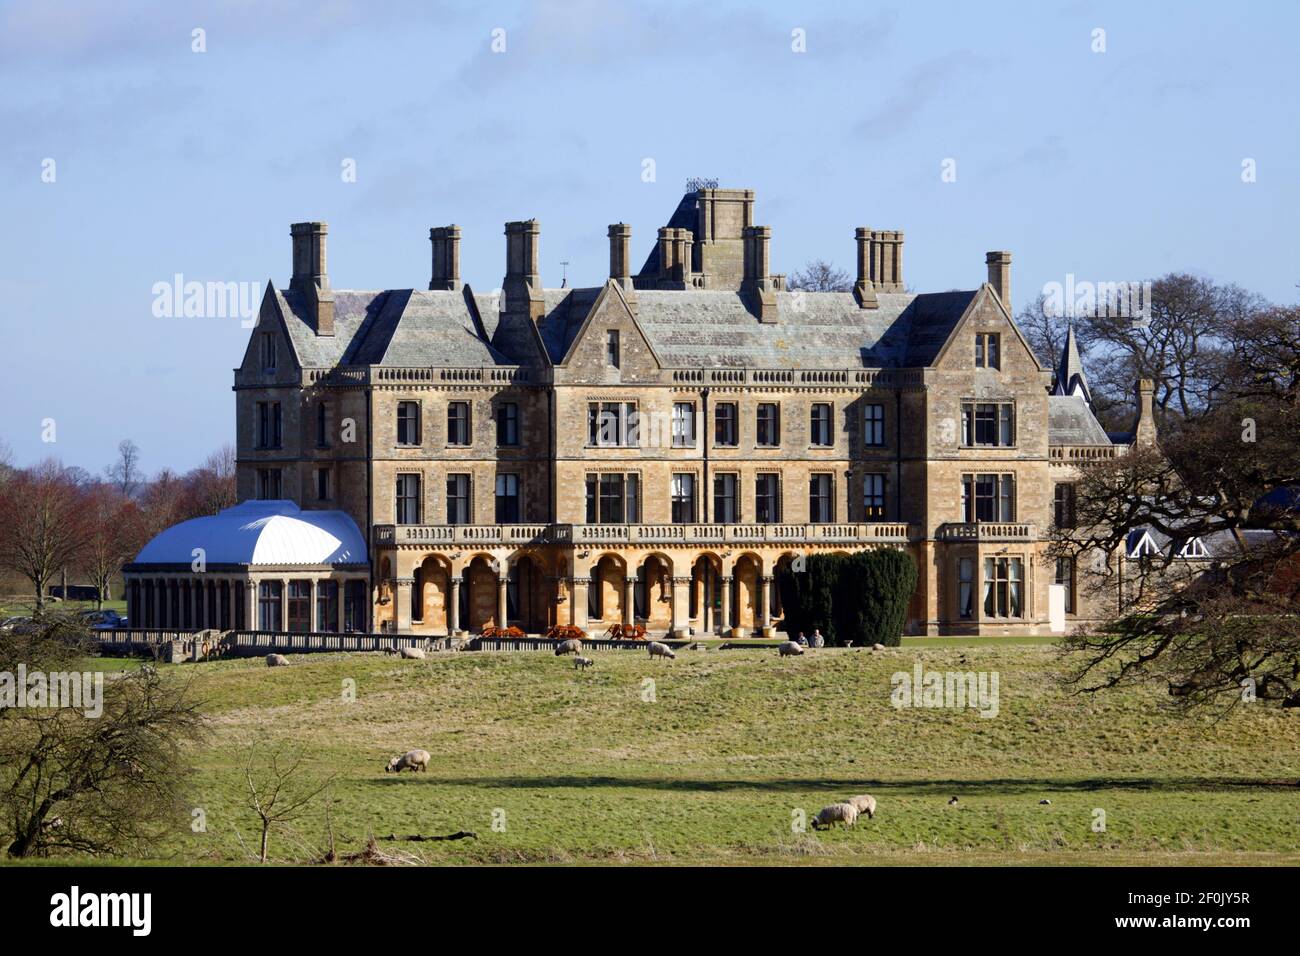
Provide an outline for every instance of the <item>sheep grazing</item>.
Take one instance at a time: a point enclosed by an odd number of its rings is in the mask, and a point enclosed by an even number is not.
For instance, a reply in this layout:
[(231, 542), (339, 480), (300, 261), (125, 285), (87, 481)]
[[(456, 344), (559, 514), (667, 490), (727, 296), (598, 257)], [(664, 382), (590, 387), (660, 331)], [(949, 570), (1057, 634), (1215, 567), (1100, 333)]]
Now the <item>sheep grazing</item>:
[(874, 814), (876, 810), (876, 801), (874, 797), (865, 794), (852, 797), (845, 802), (853, 806), (857, 813), (861, 814), (865, 813), (869, 819), (874, 818)]
[(579, 654), (582, 649), (582, 644), (580, 640), (576, 639), (568, 639), (558, 643), (554, 652), (556, 656), (571, 654)]
[(422, 660), (426, 658), (425, 652), (422, 648), (412, 647), (405, 647), (400, 649), (399, 654), (402, 659), (418, 659)]
[(854, 826), (859, 812), (850, 802), (833, 804), (824, 808), (817, 814), (812, 823), (814, 829), (829, 828), (833, 823), (841, 822), (848, 826)]
[(804, 654), (804, 647), (794, 641), (785, 641), (778, 645), (779, 656), (783, 657), (788, 656), (798, 656)]
[(584, 670), (594, 664), (594, 661), (589, 658), (582, 656), (574, 656), (574, 668)]
[(427, 772), (431, 756), (428, 751), (421, 749), (416, 749), (391, 759), (385, 769), (389, 771), (399, 773), (404, 769), (409, 769), (413, 772)]
[(266, 663), (268, 667), (286, 666), (290, 663), (285, 656), (277, 653), (271, 653), (266, 656)]
[(874, 643), (871, 648), (873, 651), (886, 650), (885, 645), (878, 643)]
[(669, 659), (675, 659), (675, 654), (671, 648), (661, 642), (651, 641), (647, 646), (650, 658), (659, 657), (663, 657)]

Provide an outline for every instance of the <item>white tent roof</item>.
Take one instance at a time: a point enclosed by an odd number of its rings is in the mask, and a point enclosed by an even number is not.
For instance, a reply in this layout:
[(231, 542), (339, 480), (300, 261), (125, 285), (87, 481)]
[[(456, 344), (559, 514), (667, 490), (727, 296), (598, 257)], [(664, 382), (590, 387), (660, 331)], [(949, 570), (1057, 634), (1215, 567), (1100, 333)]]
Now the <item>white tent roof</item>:
[(345, 512), (330, 510), (302, 511), (295, 502), (285, 500), (250, 500), (223, 510), (215, 515), (188, 520), (166, 529), (151, 540), (136, 557), (135, 564), (191, 564), (195, 559), (194, 549), (201, 547), (206, 564), (282, 565), (364, 564), (368, 559), (365, 540), (354, 521)]

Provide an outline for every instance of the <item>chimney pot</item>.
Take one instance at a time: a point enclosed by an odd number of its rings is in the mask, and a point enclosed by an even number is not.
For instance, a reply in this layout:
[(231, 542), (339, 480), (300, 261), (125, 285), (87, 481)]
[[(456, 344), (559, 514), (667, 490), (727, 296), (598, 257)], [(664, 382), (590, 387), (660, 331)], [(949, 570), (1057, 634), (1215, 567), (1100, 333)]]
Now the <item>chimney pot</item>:
[(326, 222), (303, 222), (291, 224), (292, 258), (293, 271), (289, 285), (290, 290), (302, 296), (306, 301), (317, 335), (330, 336), (334, 334), (333, 310), (334, 301), (326, 268), (326, 246), (327, 226)]
[(854, 288), (855, 297), (860, 308), (873, 309), (879, 306), (872, 277), (872, 243), (873, 231), (868, 227), (857, 227), (855, 231), (856, 251), (856, 280)]
[(459, 225), (453, 225), (431, 228), (429, 233), (432, 259), (430, 290), (441, 290), (460, 291), (462, 287), (459, 271), (461, 231)]

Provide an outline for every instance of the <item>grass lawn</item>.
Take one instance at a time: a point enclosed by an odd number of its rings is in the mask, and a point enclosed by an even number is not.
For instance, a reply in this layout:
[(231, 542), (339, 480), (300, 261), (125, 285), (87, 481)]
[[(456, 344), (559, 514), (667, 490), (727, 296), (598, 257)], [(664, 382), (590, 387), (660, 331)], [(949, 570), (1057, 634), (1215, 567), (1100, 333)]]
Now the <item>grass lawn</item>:
[[(1157, 689), (1114, 692), (1094, 698), (1070, 696), (1055, 679), (1061, 665), (1056, 647), (1021, 643), (955, 647), (909, 645), (888, 651), (824, 650), (781, 661), (773, 649), (681, 651), (673, 662), (628, 652), (595, 652), (588, 673), (546, 653), (438, 653), (421, 662), (367, 654), (295, 656), (289, 668), (267, 669), (260, 659), (166, 666), (167, 673), (192, 681), (213, 720), (213, 738), (193, 755), (192, 803), (206, 814), (206, 833), (180, 828), (166, 853), (173, 863), (241, 863), (248, 859), (235, 832), (255, 846), (252, 818), (242, 805), (238, 747), (281, 742), (305, 748), (314, 774), (337, 773), (330, 814), (340, 852), (357, 851), (368, 835), (477, 833), (477, 840), (388, 844), (433, 863), (894, 864), (1300, 864), (1300, 715), (1254, 705), (1220, 722), (1169, 714)], [(892, 708), (889, 676), (918, 660), (929, 670), (998, 671), (1001, 712), (987, 720), (972, 710)], [(860, 791), (876, 795), (880, 812), (849, 830), (795, 832), (791, 820)], [(282, 862), (310, 860), (325, 843), (324, 801), (272, 842), (272, 856)], [(428, 774), (385, 774), (388, 757), (419, 746), (434, 754)], [(644, 679), (654, 678), (654, 702), (642, 701)], [(1105, 832), (1094, 832), (1094, 810), (1105, 811)], [(355, 681), (355, 702), (343, 697)]]
[[(0, 618), (12, 616), (31, 616), (34, 610), (35, 602), (34, 597), (25, 599), (14, 599), (4, 602), (0, 602)], [(76, 611), (97, 609), (94, 601), (78, 601), (74, 600), (65, 602), (49, 600), (46, 607)], [(127, 602), (123, 600), (116, 600), (102, 602), (102, 608), (106, 610), (114, 610), (125, 616), (127, 612)]]

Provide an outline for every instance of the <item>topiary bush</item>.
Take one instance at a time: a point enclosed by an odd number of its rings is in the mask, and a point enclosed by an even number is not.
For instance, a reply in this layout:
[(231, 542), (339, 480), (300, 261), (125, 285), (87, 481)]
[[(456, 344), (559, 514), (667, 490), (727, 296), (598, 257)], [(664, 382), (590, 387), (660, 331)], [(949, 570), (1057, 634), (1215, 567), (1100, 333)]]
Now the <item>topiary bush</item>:
[(888, 646), (899, 646), (906, 621), (907, 609), (917, 583), (917, 567), (909, 553), (889, 549), (864, 552), (852, 555), (813, 555), (805, 559), (803, 571), (795, 572), (786, 567), (776, 577), (784, 612), (783, 629), (792, 640), (800, 631), (810, 635), (815, 628), (820, 628), (829, 646), (851, 641), (858, 645), (878, 643)]

